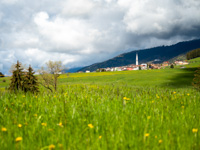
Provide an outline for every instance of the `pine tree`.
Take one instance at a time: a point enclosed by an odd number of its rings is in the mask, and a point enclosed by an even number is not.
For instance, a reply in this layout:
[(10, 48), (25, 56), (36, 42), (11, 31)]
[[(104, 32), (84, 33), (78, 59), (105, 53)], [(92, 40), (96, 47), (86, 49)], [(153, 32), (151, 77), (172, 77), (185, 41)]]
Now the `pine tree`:
[(200, 90), (200, 68), (197, 68), (199, 69), (195, 71), (194, 77), (192, 85), (198, 90)]
[(3, 73), (1, 71), (0, 73), (0, 77), (5, 77)]
[(25, 75), (23, 83), (23, 91), (26, 92), (30, 92), (35, 93), (39, 92), (38, 83), (36, 76), (34, 76), (34, 72), (35, 73), (32, 68), (33, 67), (29, 66), (28, 71)]
[(24, 75), (23, 68), (22, 68), (20, 63), (19, 62), (18, 60), (12, 73), (11, 84), (10, 82), (9, 90), (14, 91), (15, 91), (15, 92), (23, 89), (23, 79)]

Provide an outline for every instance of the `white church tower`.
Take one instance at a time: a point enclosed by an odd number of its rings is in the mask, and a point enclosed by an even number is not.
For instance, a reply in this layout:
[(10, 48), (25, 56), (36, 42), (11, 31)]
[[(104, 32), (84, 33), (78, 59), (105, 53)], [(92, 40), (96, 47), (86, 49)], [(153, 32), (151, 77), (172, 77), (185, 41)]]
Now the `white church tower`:
[(138, 65), (138, 53), (136, 51), (136, 65)]

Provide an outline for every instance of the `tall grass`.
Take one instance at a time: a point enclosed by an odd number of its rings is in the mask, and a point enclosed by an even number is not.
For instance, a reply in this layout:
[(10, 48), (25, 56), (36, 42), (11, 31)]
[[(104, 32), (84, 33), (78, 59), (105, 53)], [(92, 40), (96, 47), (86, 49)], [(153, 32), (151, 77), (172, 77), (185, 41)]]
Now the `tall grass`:
[[(0, 118), (1, 129), (6, 128), (7, 131), (0, 131), (0, 145), (1, 149), (47, 149), (55, 147), (55, 149), (182, 149), (200, 149), (199, 137), (200, 133), (195, 129), (199, 129), (200, 121), (200, 114), (199, 110), (200, 106), (200, 94), (192, 89), (166, 89), (154, 87), (147, 88), (145, 87), (134, 88), (129, 86), (93, 85), (74, 85), (62, 86), (57, 93), (42, 92), (38, 95), (18, 93), (17, 95), (6, 93), (1, 93), (0, 102)], [(16, 142), (16, 137), (22, 137), (21, 141)]]
[(62, 75), (59, 80), (59, 91), (52, 93), (41, 87), (39, 95), (34, 95), (29, 93), (25, 94), (20, 92), (16, 94), (10, 93), (5, 89), (9, 84), (9, 78), (4, 78), (7, 82), (3, 82), (1, 77), (0, 82), (0, 149), (18, 150), (21, 149), (36, 150), (43, 149), (67, 149), (71, 150), (78, 149), (134, 149), (138, 150), (151, 149), (181, 150), (196, 149), (200, 149), (200, 111), (200, 92), (194, 90), (191, 84), (195, 69), (173, 69), (134, 71), (77, 74)]

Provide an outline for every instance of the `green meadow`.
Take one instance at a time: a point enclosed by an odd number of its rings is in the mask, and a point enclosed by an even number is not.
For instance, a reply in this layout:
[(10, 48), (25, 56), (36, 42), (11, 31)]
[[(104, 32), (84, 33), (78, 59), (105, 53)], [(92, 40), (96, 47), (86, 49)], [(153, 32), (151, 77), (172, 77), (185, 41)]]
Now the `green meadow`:
[(182, 69), (178, 67), (171, 69), (129, 71), (113, 72), (87, 73), (74, 73), (64, 74), (59, 77), (59, 88), (57, 92), (52, 93), (44, 88), (40, 87), (40, 93), (36, 95), (20, 93), (15, 94), (11, 93), (6, 90), (10, 81), (10, 77), (0, 78), (0, 149), (16, 150), (20, 149), (28, 150), (63, 149), (72, 150), (76, 149), (103, 150), (111, 149), (116, 150), (130, 149), (143, 150), (158, 150), (162, 149), (171, 150), (190, 150), (188, 149), (200, 150), (200, 92), (193, 88), (192, 83), (194, 72), (200, 63), (200, 59), (194, 59), (191, 64)]

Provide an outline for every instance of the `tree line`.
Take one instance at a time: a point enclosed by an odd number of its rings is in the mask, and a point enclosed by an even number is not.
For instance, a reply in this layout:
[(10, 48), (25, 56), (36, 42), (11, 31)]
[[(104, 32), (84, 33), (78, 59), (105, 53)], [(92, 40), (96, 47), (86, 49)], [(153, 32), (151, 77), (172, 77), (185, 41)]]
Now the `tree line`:
[(189, 60), (195, 58), (200, 57), (200, 48), (193, 50), (189, 52), (186, 54), (187, 60)]
[(11, 82), (8, 89), (13, 92), (22, 91), (26, 93), (29, 92), (34, 93), (38, 93), (39, 91), (39, 85), (41, 85), (52, 92), (57, 90), (58, 80), (58, 78), (60, 74), (64, 67), (62, 65), (61, 61), (54, 61), (56, 62), (50, 61), (46, 63), (46, 67), (42, 67), (39, 71), (38, 69), (39, 75), (37, 76), (34, 75), (35, 73), (32, 68), (30, 64), (28, 68), (26, 70), (18, 60), (16, 65), (12, 66), (12, 73)]

